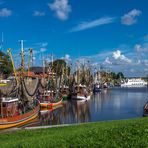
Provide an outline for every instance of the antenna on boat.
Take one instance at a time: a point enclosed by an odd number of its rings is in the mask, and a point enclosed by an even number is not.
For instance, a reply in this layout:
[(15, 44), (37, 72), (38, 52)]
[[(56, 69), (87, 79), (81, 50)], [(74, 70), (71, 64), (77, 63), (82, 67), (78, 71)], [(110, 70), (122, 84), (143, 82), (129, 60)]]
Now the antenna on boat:
[(51, 61), (53, 67), (53, 53), (51, 53)]
[(21, 47), (21, 51), (23, 51), (24, 40), (20, 40)]
[(1, 50), (2, 50), (4, 41), (3, 36), (3, 31), (1, 35), (1, 36), (0, 49)]

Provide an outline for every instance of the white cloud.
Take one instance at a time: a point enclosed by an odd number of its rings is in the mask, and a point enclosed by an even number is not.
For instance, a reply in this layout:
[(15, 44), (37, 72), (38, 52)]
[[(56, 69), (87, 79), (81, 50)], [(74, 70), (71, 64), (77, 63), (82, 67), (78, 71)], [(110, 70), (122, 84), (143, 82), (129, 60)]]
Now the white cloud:
[(136, 64), (138, 65), (141, 64), (141, 60), (139, 58)]
[(36, 59), (36, 57), (34, 55), (32, 59), (34, 62)]
[(148, 45), (147, 44), (143, 45), (137, 44), (135, 46), (135, 50), (138, 52), (148, 52)]
[(35, 11), (33, 12), (33, 16), (45, 16), (45, 12)]
[[(46, 52), (47, 50), (48, 43), (46, 42), (37, 42), (39, 43), (34, 43), (32, 46), (33, 50), (33, 54), (36, 55), (42, 52)], [(26, 49), (29, 49), (30, 47), (29, 48), (27, 47)]]
[[(147, 71), (143, 69), (147, 69), (148, 68), (148, 64), (147, 55), (146, 53), (138, 54), (140, 53), (135, 52), (134, 47), (130, 48), (132, 47), (129, 48), (129, 46), (122, 46), (125, 54), (124, 55), (121, 51), (122, 47), (121, 49), (119, 45), (119, 50), (112, 51), (114, 50), (109, 49), (98, 54), (90, 56), (84, 56), (77, 59), (75, 60), (79, 61), (79, 64), (89, 61), (89, 66), (90, 64), (91, 68), (95, 68), (99, 69), (99, 66), (101, 70), (109, 70), (115, 72), (122, 72), (127, 76), (145, 76), (147, 75)], [(142, 44), (142, 46), (146, 47), (147, 46)]]
[(98, 63), (96, 62), (94, 63), (92, 63), (91, 66), (98, 66)]
[(71, 55), (67, 54), (63, 57), (61, 58), (63, 59), (67, 62), (70, 62), (71, 60), (70, 56)]
[(48, 43), (46, 42), (41, 43), (41, 46), (45, 46), (44, 47), (48, 45)]
[(48, 44), (47, 42), (42, 42), (44, 43), (40, 43), (41, 48), (40, 49), (41, 52), (46, 52), (47, 50), (47, 48), (46, 48)]
[(148, 60), (143, 60), (145, 66), (148, 66)]
[(141, 50), (141, 45), (140, 44), (136, 44), (135, 46), (135, 50), (138, 52), (142, 51)]
[(70, 55), (66, 54), (65, 57), (66, 62), (67, 61), (71, 61)]
[(40, 42), (33, 44), (38, 47), (44, 47), (48, 45), (48, 42)]
[(55, 0), (52, 4), (48, 4), (49, 8), (53, 11), (55, 11), (55, 13), (56, 17), (60, 19), (61, 20), (67, 20), (68, 18), (68, 16), (71, 11), (71, 7), (68, 3), (68, 0)]
[(104, 64), (112, 64), (112, 63), (109, 58), (110, 57), (106, 57), (105, 62), (104, 60)]
[(137, 17), (141, 15), (142, 12), (140, 10), (134, 9), (132, 10), (123, 16), (121, 18), (121, 23), (125, 25), (129, 25), (127, 26), (135, 24), (137, 21)]
[(12, 11), (6, 8), (2, 8), (4, 9), (0, 9), (0, 17), (6, 17), (11, 16), (12, 12)]
[(44, 52), (48, 50), (44, 47), (43, 47), (39, 49), (41, 50), (39, 51)]
[(113, 52), (113, 58), (115, 59), (119, 59), (121, 56), (121, 51), (117, 50), (118, 51)]
[(70, 30), (70, 32), (76, 32), (88, 29), (103, 25), (113, 23), (115, 19), (114, 17), (102, 17), (102, 18), (87, 22), (80, 23), (80, 24)]
[(113, 53), (112, 57), (116, 60), (119, 60), (127, 63), (131, 63), (132, 61), (123, 55), (120, 50), (118, 50), (114, 52)]

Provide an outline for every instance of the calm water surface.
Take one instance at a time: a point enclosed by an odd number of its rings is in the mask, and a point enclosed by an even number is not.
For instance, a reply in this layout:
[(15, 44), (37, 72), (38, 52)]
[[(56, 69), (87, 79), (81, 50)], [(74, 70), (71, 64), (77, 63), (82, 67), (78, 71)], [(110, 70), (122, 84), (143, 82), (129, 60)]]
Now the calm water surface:
[(76, 101), (72, 100), (63, 102), (63, 105), (53, 110), (49, 110), (48, 112), (42, 111), (42, 112), (39, 118), (33, 123), (29, 125), (31, 126), (36, 126), (53, 125), (60, 124), (75, 123), (88, 122), (101, 121), (112, 120), (127, 119), (137, 117), (141, 117), (143, 113), (143, 107), (146, 101), (148, 101), (148, 89), (146, 88), (111, 88), (113, 89), (108, 89), (104, 90), (100, 93), (95, 95), (92, 95), (91, 99), (87, 101)]

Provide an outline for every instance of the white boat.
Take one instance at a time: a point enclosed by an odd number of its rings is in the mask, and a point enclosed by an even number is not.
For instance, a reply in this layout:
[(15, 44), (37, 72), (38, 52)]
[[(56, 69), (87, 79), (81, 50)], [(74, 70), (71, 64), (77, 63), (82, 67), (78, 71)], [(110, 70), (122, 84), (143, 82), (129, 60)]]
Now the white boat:
[(90, 95), (88, 96), (81, 95), (75, 94), (77, 95), (72, 95), (72, 99), (83, 100), (89, 100), (90, 99)]
[(72, 99), (81, 100), (89, 100), (91, 96), (91, 93), (87, 90), (85, 85), (83, 85), (79, 84), (81, 85), (76, 85), (74, 91), (74, 92), (71, 97)]
[(133, 78), (131, 79), (127, 79), (127, 81), (122, 84), (121, 83), (121, 87), (143, 87), (147, 85), (147, 83), (143, 80), (139, 78)]
[(4, 79), (2, 80), (0, 80), (0, 83), (7, 84), (9, 81), (10, 83), (10, 80)]

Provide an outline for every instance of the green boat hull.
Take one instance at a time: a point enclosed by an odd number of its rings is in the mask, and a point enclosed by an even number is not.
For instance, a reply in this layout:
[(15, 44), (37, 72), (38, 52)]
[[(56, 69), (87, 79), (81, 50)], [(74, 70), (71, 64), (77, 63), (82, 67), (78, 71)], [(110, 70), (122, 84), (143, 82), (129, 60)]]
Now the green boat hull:
[(69, 98), (69, 96), (63, 96), (63, 101), (70, 99)]

